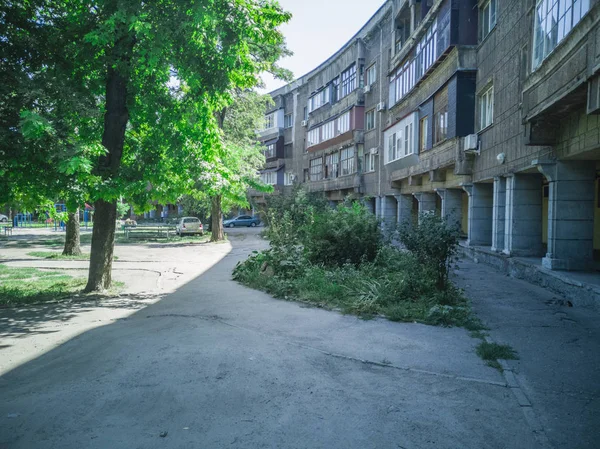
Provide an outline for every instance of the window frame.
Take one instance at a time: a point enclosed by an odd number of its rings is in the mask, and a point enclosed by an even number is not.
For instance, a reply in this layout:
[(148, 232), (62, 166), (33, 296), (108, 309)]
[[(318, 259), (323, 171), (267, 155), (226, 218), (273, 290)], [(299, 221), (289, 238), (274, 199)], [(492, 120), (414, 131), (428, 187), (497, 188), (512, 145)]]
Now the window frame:
[(419, 153), (427, 151), (427, 147), (429, 131), (429, 115), (426, 115), (419, 120)]
[(324, 157), (320, 156), (316, 158), (310, 159), (309, 164), (309, 178), (311, 182), (316, 181), (321, 181), (323, 178), (323, 158)]
[(449, 107), (448, 86), (446, 85), (434, 95), (433, 112), (433, 144), (434, 146), (442, 142), (448, 138), (448, 129)]
[[(480, 41), (483, 41), (491, 32), (495, 27), (497, 23), (497, 0), (487, 0), (480, 9), (480, 15), (479, 19), (480, 27)], [(486, 28), (486, 20), (487, 18), (487, 31)]]
[(337, 151), (325, 155), (324, 164), (325, 168), (325, 172), (323, 178), (326, 179), (337, 179), (340, 175), (340, 153)]
[(366, 173), (370, 173), (375, 171), (375, 155), (369, 151), (365, 153), (364, 158), (364, 167), (363, 172)]
[(284, 128), (287, 129), (293, 127), (293, 114), (291, 113), (284, 115)]
[(340, 162), (339, 175), (340, 177), (354, 174), (356, 170), (355, 158), (356, 152), (354, 146), (353, 146), (340, 150)]
[(356, 78), (357, 76), (357, 68), (356, 63), (354, 63), (340, 74), (340, 86), (341, 90), (339, 100), (349, 95), (357, 88)]
[[(544, 61), (572, 31), (590, 10), (590, 0), (536, 0), (533, 13), (533, 45), (531, 54), (532, 68), (534, 71), (541, 66)], [(552, 18), (554, 15), (557, 19), (555, 25), (548, 29), (548, 18)], [(578, 12), (576, 10), (575, 3), (577, 3)], [(544, 14), (544, 5), (546, 10)], [(560, 10), (562, 6), (564, 10)], [(542, 40), (540, 44), (540, 37)]]
[(261, 173), (261, 182), (266, 185), (277, 185), (277, 172), (275, 171), (268, 171), (270, 172), (265, 172)]
[(494, 85), (492, 84), (485, 89), (478, 97), (479, 117), (479, 127), (480, 131), (490, 127), (493, 125), (494, 115), (494, 109), (495, 105), (494, 101)]
[(267, 130), (275, 127), (275, 112), (268, 114), (265, 115), (265, 122), (264, 120), (265, 125), (264, 129)]
[(294, 173), (290, 171), (284, 173), (284, 184), (285, 186), (289, 186), (293, 185), (293, 181)]
[(372, 63), (366, 70), (366, 83), (364, 83), (368, 86), (371, 86), (375, 84), (377, 80), (377, 70), (376, 63)]
[[(375, 129), (376, 127), (376, 114), (375, 109), (370, 109), (372, 110), (367, 111), (365, 115), (365, 127), (366, 131), (370, 131)], [(371, 117), (371, 126), (369, 126), (370, 124), (369, 117)]]
[(269, 144), (264, 147), (266, 147), (264, 151), (265, 158), (268, 159), (276, 157), (276, 143), (272, 143), (274, 144)]

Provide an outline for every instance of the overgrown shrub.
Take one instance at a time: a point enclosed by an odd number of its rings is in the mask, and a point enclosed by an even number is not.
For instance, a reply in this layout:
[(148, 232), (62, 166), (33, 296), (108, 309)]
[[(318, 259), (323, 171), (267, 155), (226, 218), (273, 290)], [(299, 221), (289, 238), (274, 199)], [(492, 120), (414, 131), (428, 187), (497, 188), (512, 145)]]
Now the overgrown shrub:
[(460, 291), (447, 281), (449, 264), (456, 251), (457, 233), (434, 217), (423, 217), (419, 226), (411, 230), (399, 231), (406, 250), (401, 250), (384, 242), (378, 221), (360, 204), (349, 201), (333, 209), (322, 198), (299, 191), (292, 197), (272, 199), (274, 206), (267, 212), (269, 228), (265, 235), (271, 240), (271, 249), (253, 253), (247, 260), (237, 265), (233, 274), (234, 278), (245, 285), (265, 291), (277, 297), (304, 301), (320, 307), (332, 308), (366, 317), (381, 315), (397, 321), (407, 321), (446, 326), (455, 325), (468, 327), (473, 321), (468, 303)]
[(433, 269), (436, 274), (436, 285), (439, 290), (445, 290), (448, 283), (448, 277), (450, 270), (450, 266), (456, 254), (460, 235), (460, 231), (456, 226), (448, 224), (443, 220), (434, 214), (421, 214), (419, 218), (419, 222), (415, 225), (408, 223), (403, 224), (398, 231), (398, 237), (403, 246), (418, 258), (419, 262)]
[(381, 231), (377, 220), (374, 215), (370, 213), (358, 202), (340, 205), (335, 209), (329, 209), (315, 215), (313, 221), (305, 224), (305, 228), (302, 234), (304, 238), (302, 242), (308, 260), (312, 263), (330, 266), (341, 266), (348, 263), (357, 266), (363, 262), (369, 262), (374, 260), (381, 245), (382, 241)]

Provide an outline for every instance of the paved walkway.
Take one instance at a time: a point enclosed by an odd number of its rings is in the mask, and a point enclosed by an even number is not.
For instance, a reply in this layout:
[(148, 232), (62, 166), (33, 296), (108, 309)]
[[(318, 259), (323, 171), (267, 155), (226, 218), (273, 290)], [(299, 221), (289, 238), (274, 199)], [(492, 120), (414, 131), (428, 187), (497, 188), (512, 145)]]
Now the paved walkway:
[[(156, 302), (114, 318), (93, 326), (94, 310), (87, 311), (86, 325), (77, 334), (44, 353), (30, 346), (37, 357), (12, 369), (0, 376), (0, 448), (279, 448), (532, 449), (548, 447), (565, 448), (592, 448), (599, 436), (580, 415), (569, 417), (559, 431), (570, 443), (561, 445), (548, 424), (556, 406), (550, 394), (540, 393), (544, 400), (537, 400), (539, 370), (534, 368), (545, 353), (560, 356), (565, 351), (532, 353), (536, 342), (514, 336), (527, 331), (506, 331), (518, 344), (506, 339), (521, 353), (518, 376), (533, 405), (524, 410), (500, 373), (488, 367), (473, 353), (477, 341), (462, 329), (448, 329), (378, 320), (367, 321), (276, 299), (231, 282), (231, 269), (252, 250), (265, 244), (250, 234), (244, 238), (232, 239), (232, 248), (213, 261), (213, 266)], [(494, 307), (505, 299), (485, 288), (487, 275), (493, 284), (519, 282), (508, 278), (495, 279), (486, 267), (473, 265), (474, 269), (461, 271), (461, 283), (483, 296), (474, 303), (496, 339), (503, 341), (504, 323), (527, 322), (525, 317), (511, 319), (516, 307)], [(597, 328), (572, 328), (585, 351), (598, 342)], [(31, 340), (27, 330), (35, 322), (23, 311), (21, 335), (11, 343), (17, 347)], [(49, 321), (69, 325), (80, 312), (66, 306)], [(579, 362), (580, 379), (595, 377), (593, 358), (583, 361), (574, 354), (570, 356)], [(597, 417), (597, 392), (585, 391), (596, 396), (588, 404), (588, 418)], [(568, 376), (574, 372), (555, 362), (556, 377)], [(545, 426), (543, 433), (532, 423), (530, 410)], [(9, 332), (9, 320), (0, 321), (0, 332)], [(565, 310), (568, 320), (573, 313), (588, 319), (580, 310)], [(52, 310), (43, 310), (37, 321), (45, 321)], [(58, 330), (45, 336), (50, 340), (63, 333)], [(514, 291), (504, 288), (509, 301), (514, 299)], [(544, 304), (545, 294), (538, 292), (536, 298)], [(552, 376), (542, 372), (541, 382)], [(551, 348), (555, 343), (542, 342)]]

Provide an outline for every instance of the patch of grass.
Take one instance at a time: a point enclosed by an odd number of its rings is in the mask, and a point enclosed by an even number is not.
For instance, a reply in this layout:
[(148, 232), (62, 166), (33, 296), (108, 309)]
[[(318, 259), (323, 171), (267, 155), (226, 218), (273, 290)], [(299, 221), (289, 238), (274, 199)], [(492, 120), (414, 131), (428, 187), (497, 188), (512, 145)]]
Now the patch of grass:
[[(68, 255), (64, 255), (60, 252), (38, 251), (33, 251), (26, 254), (30, 256), (42, 258), (52, 260), (90, 260), (90, 253), (83, 253), (80, 255), (74, 256)], [(118, 256), (114, 256), (112, 260), (118, 260)]]
[(490, 366), (496, 367), (499, 359), (506, 360), (518, 360), (518, 355), (512, 347), (508, 345), (504, 345), (483, 341), (477, 346), (476, 351), (477, 355), (485, 361)]
[(50, 271), (24, 267), (10, 267), (0, 264), (0, 305), (17, 305), (59, 300), (71, 296), (82, 289), (86, 283), (86, 279), (82, 278), (76, 278), (58, 271)]

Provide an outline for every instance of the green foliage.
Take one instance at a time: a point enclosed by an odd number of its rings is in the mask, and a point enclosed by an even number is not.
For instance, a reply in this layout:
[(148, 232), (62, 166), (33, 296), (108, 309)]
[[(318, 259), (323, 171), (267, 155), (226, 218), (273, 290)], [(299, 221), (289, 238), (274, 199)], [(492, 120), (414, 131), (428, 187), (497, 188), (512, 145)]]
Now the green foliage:
[(130, 205), (121, 201), (117, 201), (117, 218), (121, 219), (122, 218), (130, 211)]
[(401, 226), (398, 231), (398, 236), (400, 241), (406, 249), (415, 255), (420, 262), (435, 271), (437, 278), (437, 286), (439, 290), (445, 290), (448, 283), (448, 277), (450, 270), (450, 266), (456, 254), (460, 235), (460, 231), (456, 226), (446, 223), (445, 221), (433, 214), (422, 214), (419, 218), (419, 223), (415, 225), (411, 223), (406, 223)]
[(396, 321), (414, 321), (434, 325), (476, 327), (477, 321), (472, 315), (467, 301), (459, 290), (447, 282), (442, 291), (438, 284), (438, 267), (420, 253), (400, 250), (384, 242), (377, 220), (358, 203), (349, 201), (332, 210), (322, 197), (309, 195), (301, 189), (291, 196), (270, 199), (266, 215), (269, 226), (266, 234), (271, 241), (271, 249), (255, 253), (244, 262), (238, 264), (233, 273), (234, 279), (251, 287), (263, 290), (277, 297), (302, 301), (321, 307), (333, 308), (364, 317), (382, 315)]
[(363, 262), (369, 262), (374, 260), (382, 243), (382, 236), (378, 221), (373, 214), (369, 213), (364, 206), (357, 202), (342, 204), (335, 209), (328, 209), (314, 216), (313, 222), (305, 226), (305, 237), (301, 242), (305, 249), (307, 259), (313, 264), (323, 264), (327, 266), (339, 266), (349, 263), (357, 266)]

